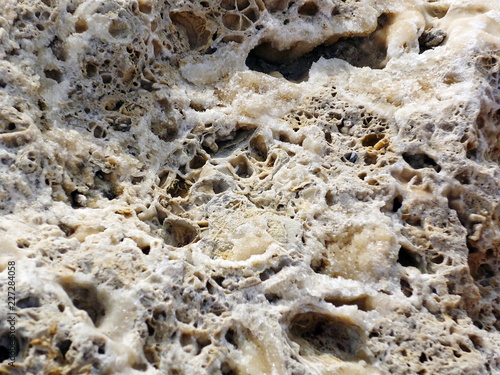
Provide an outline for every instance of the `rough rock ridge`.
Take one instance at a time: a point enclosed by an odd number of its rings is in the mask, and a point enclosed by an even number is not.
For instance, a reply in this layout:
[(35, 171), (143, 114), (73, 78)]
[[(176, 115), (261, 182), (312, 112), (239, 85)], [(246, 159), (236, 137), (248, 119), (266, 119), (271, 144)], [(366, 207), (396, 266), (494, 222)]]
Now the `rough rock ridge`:
[[(500, 5), (497, 1), (461, 0), (162, 0), (4, 0), (0, 2), (0, 285), (0, 374), (500, 374)], [(9, 366), (8, 262), (16, 262), (16, 362)]]

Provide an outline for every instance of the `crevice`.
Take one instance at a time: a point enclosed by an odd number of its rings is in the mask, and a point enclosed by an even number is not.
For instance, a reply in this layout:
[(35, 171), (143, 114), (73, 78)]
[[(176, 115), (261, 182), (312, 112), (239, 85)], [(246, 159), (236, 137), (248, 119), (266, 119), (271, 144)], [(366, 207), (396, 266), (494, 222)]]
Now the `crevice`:
[[(316, 47), (310, 51), (298, 57), (294, 56), (296, 52), (293, 47), (288, 50), (279, 50), (273, 47), (271, 42), (265, 41), (256, 46), (249, 54), (246, 60), (246, 64), (249, 69), (267, 74), (274, 72), (278, 72), (286, 79), (292, 81), (299, 81), (307, 79), (309, 71), (313, 63), (318, 61), (322, 57), (326, 59), (338, 58), (346, 61), (352, 65), (358, 67), (369, 67), (373, 69), (379, 69), (383, 68), (383, 63), (386, 57), (386, 48), (385, 41), (380, 38), (377, 32), (386, 25), (388, 16), (384, 14), (379, 17), (379, 27), (371, 34), (367, 36), (363, 36), (343, 37), (333, 43), (326, 42)], [(308, 13), (312, 12), (314, 7), (307, 7)]]

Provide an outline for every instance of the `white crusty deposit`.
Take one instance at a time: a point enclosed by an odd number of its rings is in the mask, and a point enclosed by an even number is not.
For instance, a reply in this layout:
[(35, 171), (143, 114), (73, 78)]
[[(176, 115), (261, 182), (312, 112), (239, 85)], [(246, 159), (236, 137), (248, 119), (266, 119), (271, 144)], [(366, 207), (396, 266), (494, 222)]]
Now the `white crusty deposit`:
[[(500, 374), (500, 3), (495, 0), (150, 0), (0, 0), (0, 358), (0, 374), (243, 374)], [(9, 366), (8, 261), (16, 261), (16, 362)]]

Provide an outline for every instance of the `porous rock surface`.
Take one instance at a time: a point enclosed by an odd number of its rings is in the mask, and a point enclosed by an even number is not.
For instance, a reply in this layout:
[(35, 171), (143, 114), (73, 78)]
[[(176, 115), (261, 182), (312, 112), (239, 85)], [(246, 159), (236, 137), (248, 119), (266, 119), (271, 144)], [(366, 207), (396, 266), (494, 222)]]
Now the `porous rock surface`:
[[(500, 374), (500, 4), (493, 0), (161, 0), (1, 0), (0, 11), (0, 287), (4, 301), (0, 306), (0, 374)], [(16, 261), (17, 341), (19, 347), (15, 367), (8, 366), (7, 261)]]

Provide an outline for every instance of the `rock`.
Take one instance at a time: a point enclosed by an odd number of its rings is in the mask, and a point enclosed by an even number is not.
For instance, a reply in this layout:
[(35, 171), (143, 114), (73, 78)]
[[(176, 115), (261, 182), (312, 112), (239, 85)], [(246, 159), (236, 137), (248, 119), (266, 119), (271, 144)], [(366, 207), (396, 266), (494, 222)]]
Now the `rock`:
[[(38, 0), (19, 2), (7, 0), (0, 5), (0, 287), (4, 296), (0, 308), (0, 372), (12, 374), (426, 374), (500, 373), (500, 86), (500, 5), (478, 1), (222, 0), (160, 2), (145, 0)], [(8, 296), (14, 283), (17, 307), (9, 310)]]

